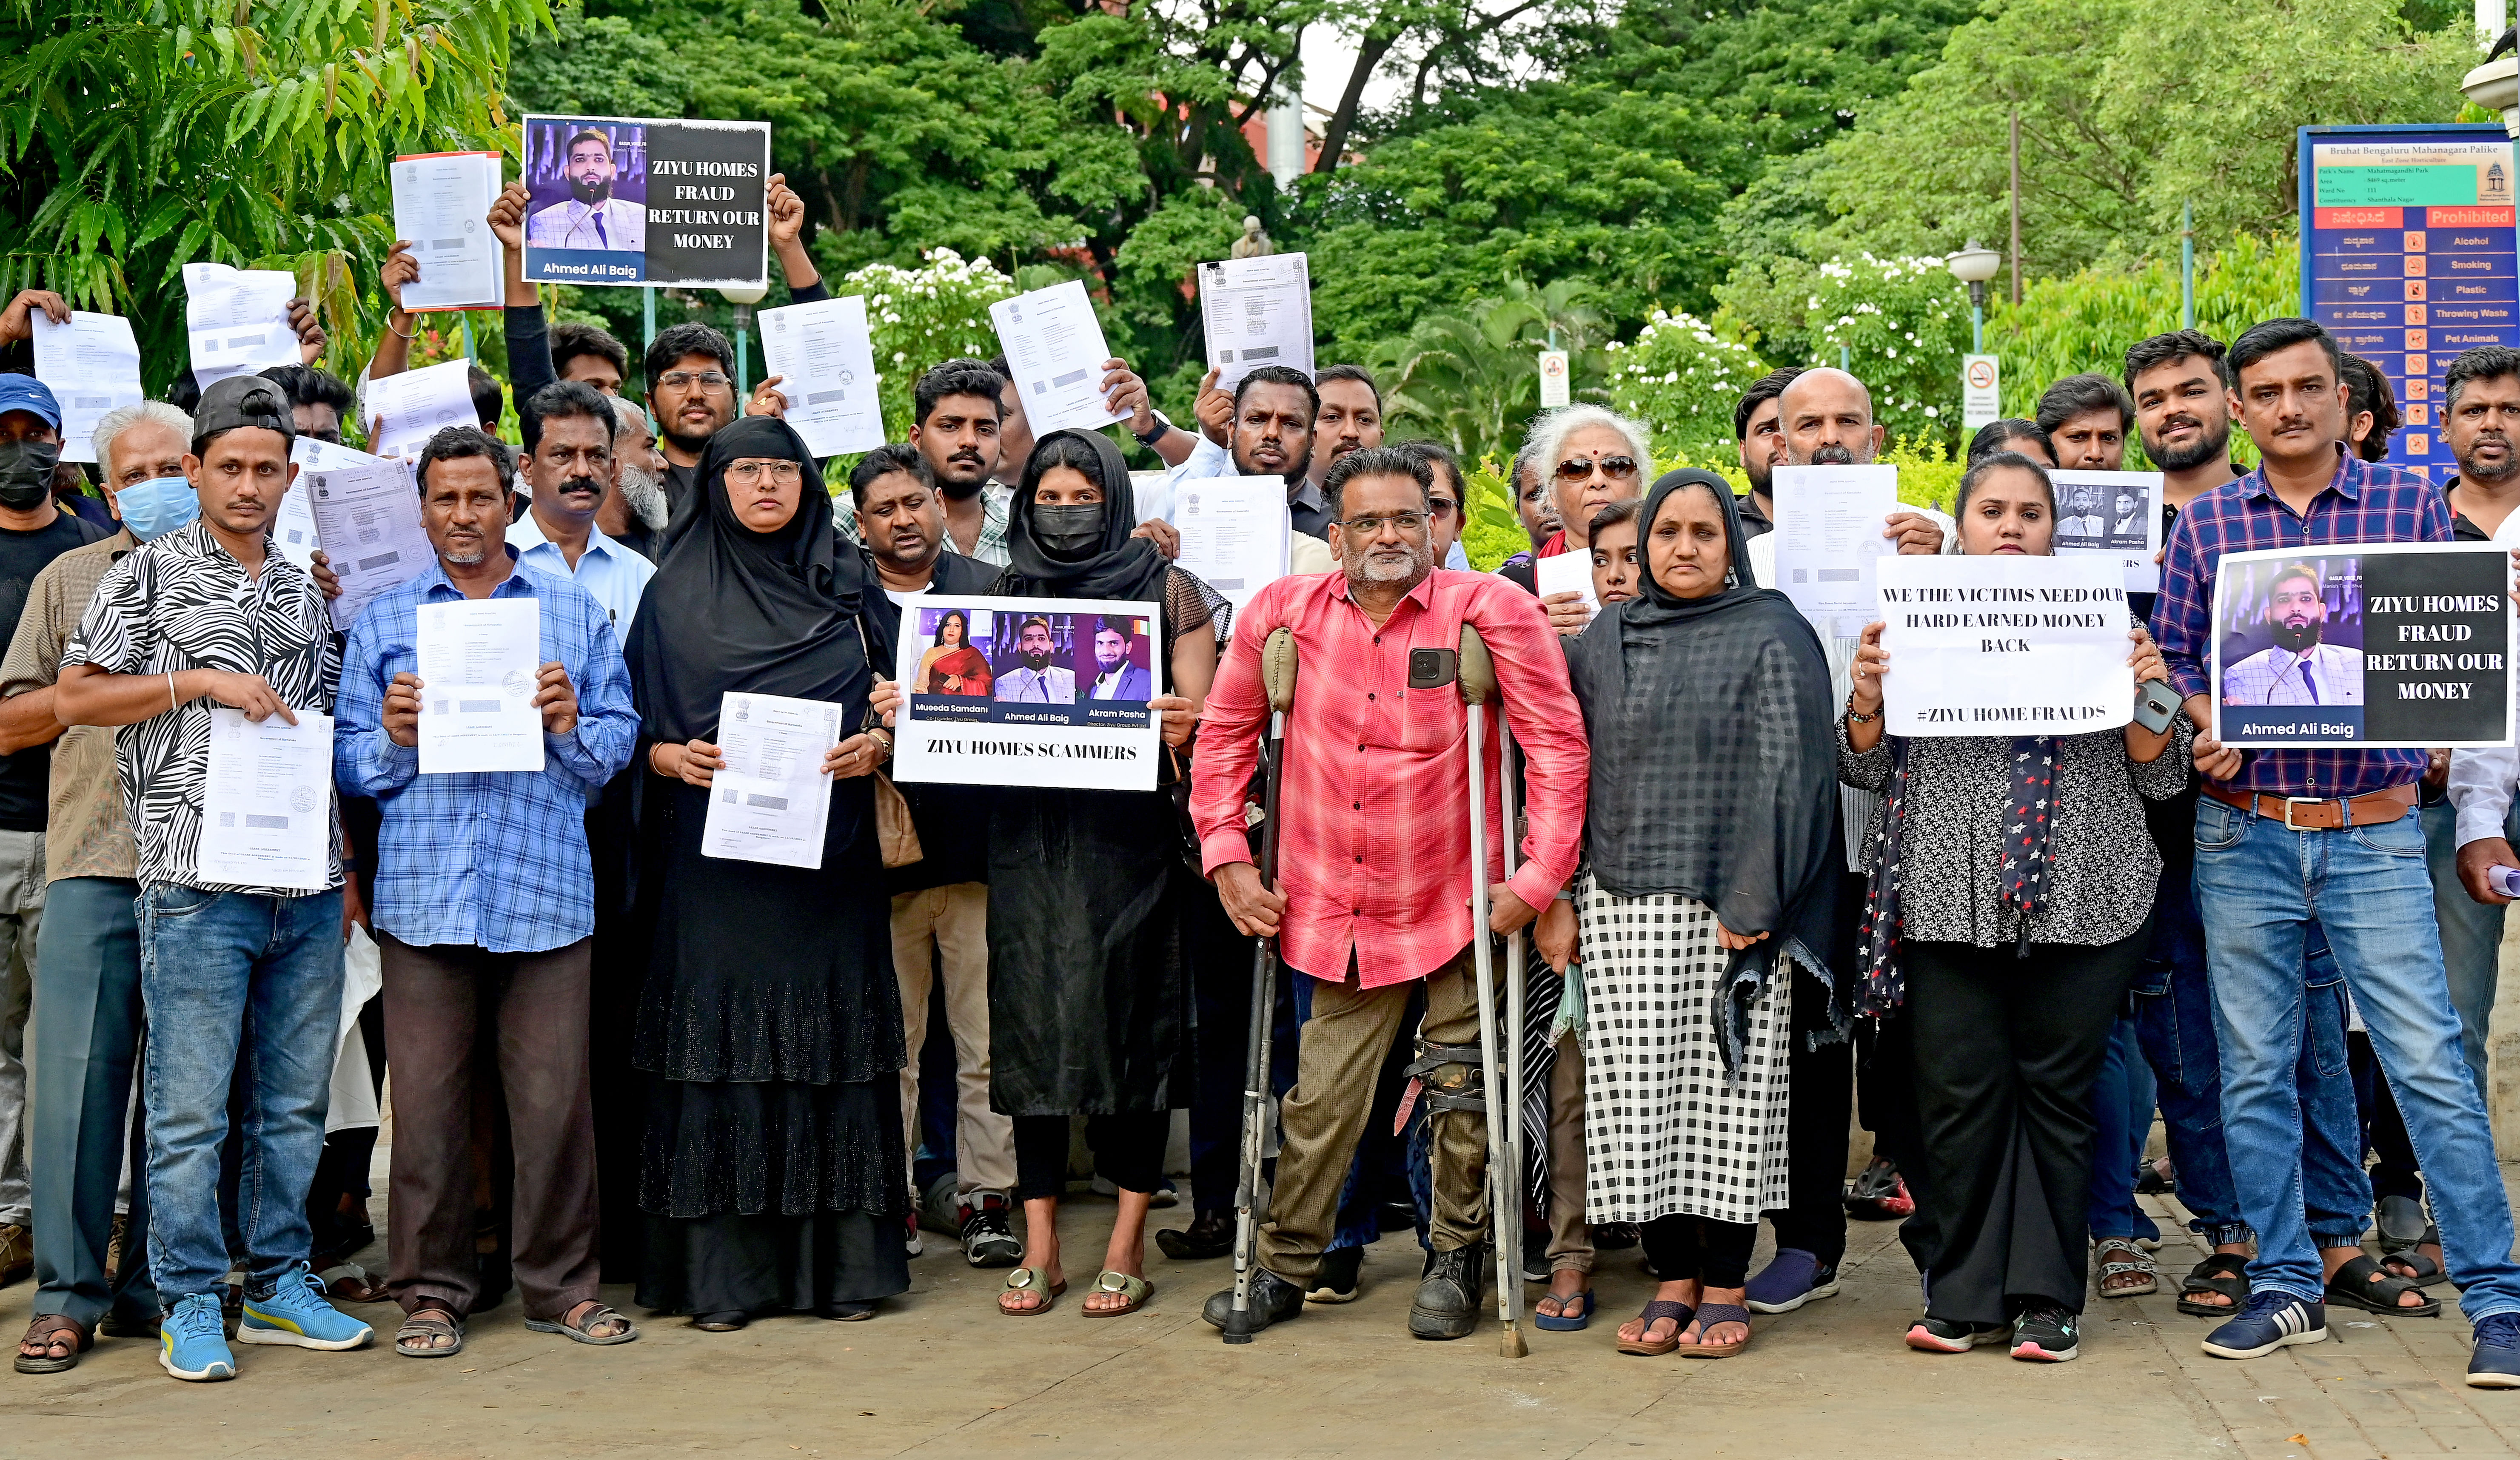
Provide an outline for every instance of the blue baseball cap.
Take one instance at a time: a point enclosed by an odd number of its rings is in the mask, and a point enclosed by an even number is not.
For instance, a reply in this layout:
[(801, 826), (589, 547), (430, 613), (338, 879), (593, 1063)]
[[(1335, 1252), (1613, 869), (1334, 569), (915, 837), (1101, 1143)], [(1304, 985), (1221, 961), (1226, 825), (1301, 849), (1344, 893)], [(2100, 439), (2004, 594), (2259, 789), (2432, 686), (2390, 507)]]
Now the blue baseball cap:
[(0, 415), (22, 410), (36, 415), (58, 433), (64, 420), (56, 398), (51, 388), (31, 376), (19, 375), (0, 375)]

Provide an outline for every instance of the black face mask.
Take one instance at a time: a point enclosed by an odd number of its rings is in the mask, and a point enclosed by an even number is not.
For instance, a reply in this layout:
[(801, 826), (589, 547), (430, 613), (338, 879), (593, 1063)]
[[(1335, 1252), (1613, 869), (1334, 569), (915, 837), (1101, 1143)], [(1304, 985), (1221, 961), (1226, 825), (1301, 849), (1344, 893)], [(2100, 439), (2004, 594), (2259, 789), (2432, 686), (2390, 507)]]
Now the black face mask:
[(1055, 557), (1070, 558), (1082, 556), (1100, 545), (1102, 537), (1103, 506), (1098, 502), (1074, 506), (1045, 506), (1036, 504), (1032, 509), (1031, 526), (1043, 549)]
[(0, 507), (15, 510), (29, 510), (49, 499), (61, 449), (57, 443), (24, 440), (0, 443)]

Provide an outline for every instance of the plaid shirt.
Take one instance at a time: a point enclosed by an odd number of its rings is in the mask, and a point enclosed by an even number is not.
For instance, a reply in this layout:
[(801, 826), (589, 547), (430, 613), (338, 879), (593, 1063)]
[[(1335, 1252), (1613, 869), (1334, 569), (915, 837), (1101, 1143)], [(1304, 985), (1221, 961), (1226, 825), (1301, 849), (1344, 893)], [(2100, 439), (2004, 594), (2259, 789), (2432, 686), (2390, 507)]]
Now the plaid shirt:
[(380, 724), (385, 690), (397, 673), (416, 672), (417, 607), (463, 598), (434, 562), (421, 575), (370, 602), (347, 636), (336, 731), (336, 777), (344, 794), (377, 798), (382, 815), (373, 912), (375, 927), (412, 946), (465, 945), (495, 952), (534, 952), (565, 947), (591, 934), (594, 917), (591, 861), (582, 823), (589, 798), (631, 759), (638, 727), (624, 663), (605, 609), (577, 584), (519, 566), (490, 596), (538, 597), (542, 663), (561, 662), (577, 693), (580, 719), (570, 733), (545, 735), (546, 765), (542, 773), (419, 774), (417, 749), (393, 744)]
[[(2337, 473), (2301, 514), (2275, 498), (2261, 468), (2201, 495), (2180, 513), (2168, 542), (2151, 630), (2182, 696), (2216, 693), (2209, 681), (2213, 594), (2220, 559), (2225, 553), (2327, 547), (2362, 543), (2447, 543), (2453, 539), (2452, 516), (2439, 487), (2401, 468), (2362, 462), (2340, 449)], [(2355, 796), (2419, 780), (2428, 760), (2422, 749), (2371, 750), (2318, 748), (2250, 751), (2230, 786), (2245, 791), (2322, 798)]]
[[(1202, 715), (1192, 773), (1192, 818), (1202, 840), (1204, 870), (1252, 860), (1242, 808), (1270, 713), (1260, 676), (1260, 650), (1271, 631), (1283, 624), (1295, 632), (1300, 666), (1285, 742), (1279, 880), (1289, 901), (1281, 929), (1284, 962), (1319, 979), (1342, 981), (1353, 957), (1365, 989), (1420, 979), (1455, 958), (1469, 942), (1466, 714), (1458, 686), (1410, 690), (1409, 662), (1413, 647), (1458, 648), (1464, 621), (1478, 625), (1496, 665), (1508, 719), (1527, 759), (1528, 829), (1511, 888), (1528, 905), (1542, 909), (1577, 868), (1588, 790), (1589, 751), (1562, 652), (1536, 598), (1501, 577), (1437, 570), (1412, 591), (1378, 630), (1356, 604), (1341, 574), (1287, 577), (1262, 588), (1240, 613)], [(1490, 882), (1503, 880), (1499, 806), (1492, 794), (1486, 801)], [(1494, 786), (1497, 739), (1491, 715), (1482, 766)]]

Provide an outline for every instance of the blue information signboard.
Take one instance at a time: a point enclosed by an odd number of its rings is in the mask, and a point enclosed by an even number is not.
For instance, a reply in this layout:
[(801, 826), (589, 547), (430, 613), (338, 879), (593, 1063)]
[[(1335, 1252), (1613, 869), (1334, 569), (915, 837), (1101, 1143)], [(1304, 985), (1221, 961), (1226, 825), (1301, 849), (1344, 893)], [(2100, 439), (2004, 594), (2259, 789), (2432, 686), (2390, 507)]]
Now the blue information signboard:
[(2520, 345), (2520, 278), (2515, 278), (2514, 168), (2512, 141), (2498, 124), (2304, 127), (2298, 130), (2303, 312), (2329, 329), (2344, 349), (2370, 362), (2389, 379), (2405, 418), (2387, 460), (2441, 481), (2456, 472), (2441, 431), (2442, 373), (2461, 351), (2483, 344)]

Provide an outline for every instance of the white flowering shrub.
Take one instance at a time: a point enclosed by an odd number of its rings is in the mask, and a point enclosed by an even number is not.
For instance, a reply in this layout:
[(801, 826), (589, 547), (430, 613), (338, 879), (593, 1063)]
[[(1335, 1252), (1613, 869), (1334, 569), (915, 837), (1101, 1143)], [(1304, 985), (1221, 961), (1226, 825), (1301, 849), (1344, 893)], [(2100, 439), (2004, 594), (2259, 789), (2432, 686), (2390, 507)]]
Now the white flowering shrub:
[(1868, 253), (1853, 261), (1835, 257), (1818, 267), (1806, 313), (1817, 365), (1845, 364), (1871, 391), (1876, 419), (1893, 437), (1949, 438), (1958, 425), (1960, 360), (1972, 341), (1967, 290), (1938, 258), (1879, 258)]
[(1680, 455), (1732, 461), (1733, 409), (1743, 389), (1770, 370), (1747, 345), (1728, 337), (1688, 313), (1673, 315), (1657, 309), (1633, 341), (1608, 344), (1605, 356), (1612, 408), (1648, 424), (1658, 458)]
[(937, 363), (960, 356), (987, 360), (999, 353), (999, 342), (988, 313), (989, 304), (1019, 292), (1014, 281), (984, 258), (968, 262), (949, 247), (923, 251), (924, 266), (913, 271), (880, 262), (847, 273), (835, 295), (865, 294), (881, 407), (889, 440), (906, 440), (911, 421), (913, 386), (921, 374)]

